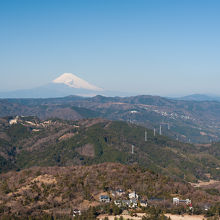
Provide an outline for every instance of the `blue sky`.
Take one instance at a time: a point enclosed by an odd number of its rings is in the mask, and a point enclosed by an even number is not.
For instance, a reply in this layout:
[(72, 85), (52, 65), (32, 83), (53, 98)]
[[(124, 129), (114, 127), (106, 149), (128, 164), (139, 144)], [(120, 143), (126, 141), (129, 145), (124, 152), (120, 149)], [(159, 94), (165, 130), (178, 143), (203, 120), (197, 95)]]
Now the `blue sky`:
[(220, 1), (210, 0), (126, 0), (30, 0), (0, 0), (0, 90), (5, 91), (18, 89), (31, 88), (46, 84), (64, 72), (71, 72), (92, 83), (108, 90), (114, 90), (139, 94), (151, 94), (176, 96), (197, 93), (220, 94), (220, 27)]

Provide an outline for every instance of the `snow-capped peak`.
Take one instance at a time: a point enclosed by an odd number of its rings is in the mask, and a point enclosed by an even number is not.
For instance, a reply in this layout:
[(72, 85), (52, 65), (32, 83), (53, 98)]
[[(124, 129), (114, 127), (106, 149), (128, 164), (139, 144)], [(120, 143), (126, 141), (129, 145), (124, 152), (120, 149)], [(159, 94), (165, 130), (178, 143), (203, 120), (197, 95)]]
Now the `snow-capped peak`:
[(53, 80), (53, 83), (62, 83), (70, 87), (74, 88), (90, 90), (97, 91), (103, 91), (103, 89), (91, 84), (75, 75), (71, 73), (63, 73), (62, 75), (57, 78)]

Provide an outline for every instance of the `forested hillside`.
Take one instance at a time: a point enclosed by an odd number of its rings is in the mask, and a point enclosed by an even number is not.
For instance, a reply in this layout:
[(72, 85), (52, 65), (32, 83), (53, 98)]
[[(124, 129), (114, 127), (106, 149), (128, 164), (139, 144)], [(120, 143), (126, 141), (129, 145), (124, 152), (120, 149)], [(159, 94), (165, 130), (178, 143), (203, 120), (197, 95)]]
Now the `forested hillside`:
[(143, 96), (125, 97), (110, 97), (98, 96), (90, 98), (87, 98), (72, 96), (62, 98), (40, 99), (0, 99), (0, 117), (21, 115), (28, 116), (36, 116), (41, 119), (56, 118), (71, 120), (78, 120), (84, 118), (96, 118), (98, 117), (113, 120), (118, 120), (129, 121), (146, 127), (151, 129), (155, 128), (158, 132), (161, 124), (163, 134), (179, 140), (183, 142), (202, 143), (208, 143), (220, 140), (220, 112), (220, 102), (214, 101), (193, 101), (173, 100), (157, 96), (153, 96), (141, 95)]
[[(1, 119), (0, 134), (0, 143), (1, 173), (12, 169), (17, 170), (27, 168), (34, 166), (58, 166), (81, 165), (88, 165), (106, 162), (119, 162), (125, 164), (132, 164), (136, 163), (155, 172), (161, 173), (177, 179), (184, 179), (188, 181), (195, 181), (199, 179), (219, 178), (220, 159), (218, 153), (219, 149), (215, 145), (208, 147), (182, 143), (163, 136), (156, 133), (155, 136), (153, 131), (131, 123), (123, 122), (111, 121), (100, 119), (94, 119), (74, 121), (52, 120), (42, 121), (34, 117), (21, 117), (13, 120), (17, 120), (17, 122), (10, 125), (10, 118), (5, 118)], [(145, 140), (145, 131), (147, 134), (147, 140)], [(135, 151), (132, 154), (132, 144)]]

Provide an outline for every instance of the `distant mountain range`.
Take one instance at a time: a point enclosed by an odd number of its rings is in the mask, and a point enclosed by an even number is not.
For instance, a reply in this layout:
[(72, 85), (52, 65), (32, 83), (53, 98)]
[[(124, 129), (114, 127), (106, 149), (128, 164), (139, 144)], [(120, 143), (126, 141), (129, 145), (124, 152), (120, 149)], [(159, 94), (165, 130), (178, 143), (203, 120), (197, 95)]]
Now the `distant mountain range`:
[(19, 115), (22, 116), (36, 116), (41, 119), (56, 118), (71, 120), (77, 120), (85, 118), (103, 118), (113, 120), (121, 120), (144, 126), (151, 129), (155, 129), (158, 133), (161, 125), (162, 134), (184, 142), (199, 143), (206, 143), (215, 142), (220, 140), (220, 102), (212, 101), (195, 101), (173, 100), (157, 96), (149, 96), (115, 97), (105, 97), (100, 95), (88, 98), (89, 97), (70, 96), (62, 98), (38, 99), (0, 99), (0, 117), (13, 116)]
[(194, 94), (186, 96), (178, 98), (176, 99), (180, 100), (193, 101), (220, 101), (220, 96), (211, 95), (201, 94)]
[[(0, 92), (0, 98), (53, 98), (69, 96), (74, 96), (93, 97), (99, 95), (105, 96), (107, 97), (111, 96), (112, 97), (117, 96), (124, 97), (137, 95), (132, 92), (110, 91), (92, 84), (72, 73), (63, 73), (58, 77), (47, 84), (42, 86), (30, 89), (19, 90), (4, 92)], [(170, 98), (175, 100), (196, 101), (220, 101), (220, 96), (213, 95), (199, 94), (194, 94), (190, 95), (176, 98)]]
[(98, 95), (113, 96), (127, 96), (132, 94), (130, 93), (126, 93), (114, 91), (108, 91), (94, 85), (90, 83), (71, 73), (63, 73), (62, 75), (45, 85), (36, 88), (30, 89), (20, 90), (5, 92), (0, 92), (0, 98), (49, 98), (62, 97), (72, 95), (90, 97)]
[(129, 96), (129, 94), (107, 91), (82, 79), (71, 73), (65, 73), (44, 86), (28, 90), (21, 90), (4, 93), (0, 93), (0, 97), (5, 98), (0, 100), (0, 117), (21, 115), (28, 116), (36, 116), (42, 119), (55, 118), (77, 120), (85, 118), (104, 118), (112, 120), (120, 120), (127, 121), (144, 126), (148, 128), (155, 129), (159, 133), (160, 125), (163, 134), (184, 142), (203, 143), (215, 142), (220, 140), (220, 97), (214, 96), (196, 94), (174, 99), (155, 96), (144, 95), (134, 96)]

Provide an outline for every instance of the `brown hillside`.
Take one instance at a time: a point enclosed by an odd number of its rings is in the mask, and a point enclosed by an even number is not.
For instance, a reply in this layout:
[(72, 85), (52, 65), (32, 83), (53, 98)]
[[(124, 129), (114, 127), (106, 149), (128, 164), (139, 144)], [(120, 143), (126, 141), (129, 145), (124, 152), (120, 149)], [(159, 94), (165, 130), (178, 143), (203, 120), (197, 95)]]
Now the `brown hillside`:
[(69, 214), (71, 209), (78, 208), (82, 210), (94, 205), (99, 205), (98, 196), (101, 193), (109, 193), (111, 189), (123, 188), (127, 193), (130, 190), (134, 190), (143, 198), (153, 198), (151, 197), (164, 198), (171, 203), (171, 194), (178, 195), (183, 198), (190, 198), (196, 204), (207, 202), (214, 203), (220, 199), (220, 197), (209, 195), (202, 191), (196, 190), (189, 184), (174, 182), (166, 177), (141, 169), (136, 166), (128, 166), (115, 163), (104, 163), (99, 165), (85, 166), (59, 167), (46, 167), (42, 168), (36, 167), (17, 172), (12, 171), (5, 174), (1, 174), (0, 179), (1, 183), (0, 200), (0, 207), (1, 215), (4, 213), (20, 215), (39, 215), (39, 213), (58, 213), (61, 211)]

